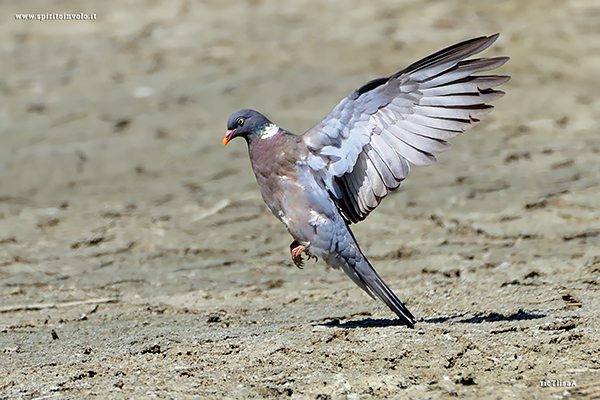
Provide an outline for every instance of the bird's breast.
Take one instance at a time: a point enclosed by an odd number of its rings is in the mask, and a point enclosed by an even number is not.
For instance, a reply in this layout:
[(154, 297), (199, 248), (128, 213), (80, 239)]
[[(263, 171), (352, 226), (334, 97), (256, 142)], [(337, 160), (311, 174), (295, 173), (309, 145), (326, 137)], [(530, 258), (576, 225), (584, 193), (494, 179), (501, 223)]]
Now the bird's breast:
[(276, 136), (269, 139), (257, 140), (250, 148), (250, 154), (253, 168), (264, 202), (273, 214), (284, 223), (292, 236), (301, 243), (305, 245), (311, 244), (320, 233), (322, 228), (331, 224), (338, 213), (328, 193), (316, 178), (314, 173), (305, 163), (306, 154), (298, 147), (298, 142), (289, 137), (280, 138)]

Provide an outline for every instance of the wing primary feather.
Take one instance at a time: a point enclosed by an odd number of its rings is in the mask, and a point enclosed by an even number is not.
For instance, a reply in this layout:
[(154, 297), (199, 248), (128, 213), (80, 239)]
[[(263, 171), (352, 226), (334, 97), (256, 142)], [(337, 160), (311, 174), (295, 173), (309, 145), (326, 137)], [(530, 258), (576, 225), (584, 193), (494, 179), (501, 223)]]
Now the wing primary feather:
[(443, 118), (428, 117), (424, 115), (418, 114), (414, 114), (407, 117), (407, 121), (413, 122), (417, 124), (439, 129), (446, 130), (459, 131), (463, 132), (471, 127), (474, 123), (480, 121), (476, 121), (465, 119)]
[(497, 68), (508, 61), (508, 57), (498, 57), (498, 58), (471, 60), (463, 61), (437, 75), (424, 79), (420, 87), (424, 89), (431, 87), (439, 86), (453, 82), (464, 78), (470, 76), (475, 73)]
[(453, 64), (456, 60), (460, 60), (483, 51), (494, 43), (500, 34), (495, 34), (488, 37), (484, 36), (467, 40), (441, 50), (414, 63), (410, 65), (406, 68), (392, 76), (396, 77), (410, 73), (418, 80), (419, 76), (414, 72), (424, 70), (423, 75), (431, 74), (426, 69), (437, 63), (436, 69), (442, 70)]
[(406, 159), (413, 164), (420, 166), (425, 166), (433, 164), (436, 160), (435, 156), (425, 151), (421, 151), (411, 146), (403, 141), (392, 133), (388, 131), (383, 131), (382, 135), (386, 141), (390, 143), (394, 149), (398, 154)]
[(453, 138), (464, 132), (462, 129), (458, 130), (443, 129), (435, 128), (424, 125), (418, 124), (411, 121), (403, 121), (400, 126), (405, 129), (411, 132), (420, 134), (420, 135), (435, 139), (444, 140), (448, 140)]
[(420, 103), (421, 106), (441, 106), (445, 107), (466, 106), (482, 105), (500, 98), (504, 96), (505, 92), (489, 89), (480, 92), (472, 93), (453, 93), (429, 97), (423, 97)]
[(481, 104), (482, 105), (462, 106), (419, 106), (415, 107), (416, 113), (422, 115), (435, 118), (454, 119), (460, 119), (469, 120), (475, 118), (479, 118), (488, 114), (495, 108), (491, 105)]
[(509, 81), (511, 77), (500, 75), (480, 75), (478, 76), (470, 76), (447, 84), (429, 88), (424, 88), (420, 89), (424, 96), (428, 97), (449, 94), (460, 93), (475, 92), (492, 88), (493, 87), (499, 86)]
[(410, 146), (422, 152), (433, 153), (440, 153), (449, 149), (451, 145), (445, 141), (421, 135), (419, 132), (412, 132), (404, 129), (400, 126), (395, 126), (393, 130), (389, 130), (394, 136)]

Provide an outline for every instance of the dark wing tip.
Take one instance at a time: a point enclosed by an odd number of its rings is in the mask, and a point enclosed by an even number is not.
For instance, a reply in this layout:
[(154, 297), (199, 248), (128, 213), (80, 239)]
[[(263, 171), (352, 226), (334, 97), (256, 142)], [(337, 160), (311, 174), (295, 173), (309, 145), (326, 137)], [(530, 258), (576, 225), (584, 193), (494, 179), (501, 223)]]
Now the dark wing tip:
[(499, 36), (499, 32), (490, 36), (482, 36), (466, 40), (455, 44), (438, 51), (410, 65), (404, 69), (393, 75), (393, 77), (398, 77), (406, 73), (415, 71), (425, 66), (429, 65), (447, 57), (454, 57), (457, 59), (462, 59), (467, 58), (474, 54), (480, 53), (492, 45), (496, 41)]
[[(371, 80), (354, 91), (349, 97), (354, 100), (361, 96), (361, 95), (374, 89), (388, 82), (390, 78), (397, 77), (406, 72), (414, 70), (431, 61), (450, 54), (460, 48), (473, 48), (478, 50), (473, 50), (473, 54), (481, 52), (491, 46), (498, 38), (500, 34), (498, 33), (488, 36), (482, 36), (470, 39), (464, 41), (445, 48), (412, 64), (401, 71), (389, 77), (382, 77)], [(501, 65), (508, 61), (509, 57), (496, 57), (498, 61), (502, 60)]]

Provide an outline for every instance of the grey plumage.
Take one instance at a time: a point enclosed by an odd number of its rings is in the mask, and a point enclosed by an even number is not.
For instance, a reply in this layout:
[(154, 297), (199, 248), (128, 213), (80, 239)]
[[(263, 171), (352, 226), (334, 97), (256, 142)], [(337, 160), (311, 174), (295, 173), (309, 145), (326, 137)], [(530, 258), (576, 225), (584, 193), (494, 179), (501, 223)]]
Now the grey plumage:
[(498, 34), (465, 41), (432, 54), (389, 77), (372, 80), (356, 90), (343, 100), (318, 124), (299, 137), (276, 126), (260, 113), (250, 110), (242, 110), (230, 116), (225, 144), (233, 137), (242, 136), (247, 140), (253, 168), (265, 202), (274, 215), (284, 223), (295, 241), (292, 245), (292, 258), (300, 266), (302, 252), (323, 258), (330, 266), (343, 269), (352, 280), (372, 297), (379, 297), (409, 326), (414, 326), (414, 317), (375, 271), (359, 248), (348, 225), (361, 221), (375, 209), (390, 191), (397, 189), (410, 172), (409, 162), (420, 167), (436, 162), (434, 154), (446, 151), (450, 146), (448, 140), (477, 125), (482, 117), (494, 109), (486, 103), (502, 97), (504, 93), (493, 88), (509, 80), (509, 76), (473, 74), (498, 68), (508, 61), (507, 57), (467, 59), (487, 48), (498, 38)]
[[(470, 40), (450, 47), (423, 59), (388, 78), (380, 78), (366, 84), (341, 101), (325, 119), (304, 134), (304, 141), (312, 152), (324, 158), (323, 167), (334, 177), (341, 178), (346, 174), (363, 174), (355, 171), (357, 152), (365, 152), (389, 190), (396, 189), (409, 172), (405, 161), (420, 166), (430, 165), (437, 160), (433, 154), (442, 152), (449, 148), (448, 140), (477, 125), (482, 117), (494, 108), (485, 103), (502, 97), (504, 93), (490, 88), (508, 81), (508, 76), (472, 76), (473, 73), (498, 68), (507, 61), (508, 57), (501, 57), (463, 60), (489, 47), (497, 39), (498, 35)], [(357, 222), (365, 218), (374, 207), (360, 207), (361, 201), (343, 201), (335, 185), (346, 185), (351, 179), (331, 179), (328, 189), (339, 204), (348, 205), (341, 210), (349, 221)], [(346, 145), (346, 141), (364, 142), (366, 139), (372, 147)], [(340, 137), (349, 138), (332, 144), (332, 131), (337, 131)], [(356, 197), (360, 194), (350, 186), (348, 190), (349, 195)], [(373, 172), (366, 174), (378, 183), (377, 176)], [(323, 125), (328, 127), (327, 139), (322, 131)], [(392, 157), (391, 150), (397, 154), (397, 158)], [(334, 157), (346, 153), (346, 157)], [(370, 190), (381, 192), (380, 188)], [(366, 113), (370, 118), (364, 119)]]

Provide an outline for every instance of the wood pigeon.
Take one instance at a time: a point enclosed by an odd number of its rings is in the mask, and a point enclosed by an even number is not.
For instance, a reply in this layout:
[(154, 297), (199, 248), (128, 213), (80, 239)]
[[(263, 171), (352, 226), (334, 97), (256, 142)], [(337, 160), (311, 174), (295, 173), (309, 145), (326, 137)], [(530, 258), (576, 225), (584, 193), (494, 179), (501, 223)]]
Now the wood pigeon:
[(408, 327), (414, 327), (415, 318), (373, 268), (359, 247), (349, 226), (366, 218), (390, 191), (397, 189), (410, 172), (409, 162), (420, 167), (432, 164), (437, 160), (433, 154), (449, 149), (448, 140), (477, 125), (482, 117), (492, 111), (493, 107), (485, 103), (501, 98), (505, 93), (492, 88), (508, 81), (511, 77), (502, 75), (472, 75), (479, 72), (496, 69), (508, 61), (508, 57), (467, 58), (483, 51), (496, 41), (498, 34), (476, 38), (456, 44), (420, 60), (393, 75), (370, 81), (347, 96), (320, 122), (302, 135), (297, 135), (280, 128), (259, 112), (246, 108), (229, 116), (224, 144), (241, 135), (247, 141), (251, 163), (264, 201), (273, 214), (284, 223), (294, 240), (290, 246), (292, 259), (299, 268), (303, 265), (302, 254), (322, 259), (331, 267), (340, 268), (361, 288), (373, 298), (379, 297)]

